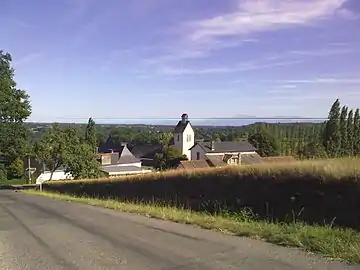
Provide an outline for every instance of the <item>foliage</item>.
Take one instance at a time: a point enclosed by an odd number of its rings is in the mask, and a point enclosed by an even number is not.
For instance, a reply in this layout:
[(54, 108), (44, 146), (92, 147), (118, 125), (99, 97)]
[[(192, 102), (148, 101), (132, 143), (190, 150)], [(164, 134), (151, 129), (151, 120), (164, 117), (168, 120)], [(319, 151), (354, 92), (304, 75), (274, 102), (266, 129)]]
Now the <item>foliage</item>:
[(91, 118), (89, 118), (88, 123), (86, 127), (85, 136), (85, 141), (90, 147), (94, 153), (95, 153), (98, 146), (98, 141), (96, 128), (95, 121)]
[(345, 106), (343, 106), (341, 110), (340, 119), (340, 130), (341, 140), (339, 156), (346, 156), (348, 151), (348, 128), (347, 124), (348, 108)]
[(172, 133), (170, 132), (164, 132), (160, 133), (157, 137), (157, 140), (161, 145), (168, 146), (170, 143), (173, 137)]
[(80, 143), (73, 145), (70, 152), (69, 152), (64, 159), (64, 163), (66, 164), (66, 171), (70, 173), (76, 179), (85, 179), (98, 178), (104, 175), (103, 174), (100, 169), (100, 164), (96, 159), (96, 155), (93, 150), (93, 149), (89, 144), (85, 143)]
[(24, 176), (24, 163), (21, 158), (17, 158), (12, 161), (12, 162), (8, 167), (7, 171), (8, 177), (8, 179), (21, 178)]
[(155, 168), (159, 170), (167, 170), (176, 168), (180, 163), (180, 161), (184, 160), (188, 160), (186, 156), (181, 154), (178, 149), (173, 146), (165, 146), (162, 152), (161, 153), (157, 153), (155, 157)]
[(250, 136), (248, 140), (252, 145), (258, 149), (257, 151), (259, 155), (263, 157), (280, 155), (279, 154), (279, 152), (278, 145), (274, 137), (264, 130), (262, 130)]
[(5, 182), (7, 179), (7, 171), (5, 165), (0, 163), (0, 182)]
[(360, 113), (358, 108), (355, 112), (354, 119), (354, 154), (358, 156), (360, 155)]
[(17, 157), (23, 155), (23, 150), (27, 137), (27, 130), (23, 123), (31, 113), (31, 108), (29, 100), (29, 97), (25, 91), (16, 88), (16, 83), (14, 80), (14, 70), (11, 66), (12, 58), (10, 54), (0, 51), (0, 154), (9, 158), (10, 163)]
[(354, 130), (354, 125), (353, 110), (350, 110), (348, 115), (347, 122), (347, 142), (346, 151), (346, 155), (351, 156), (353, 156), (354, 152), (354, 146), (355, 140), (354, 135), (355, 137)]
[(95, 178), (101, 176), (99, 167), (100, 165), (96, 160), (96, 156), (92, 146), (86, 142), (82, 141), (77, 130), (71, 127), (65, 128), (61, 128), (59, 124), (54, 124), (53, 127), (46, 132), (42, 140), (36, 144), (35, 151), (38, 158), (42, 163), (44, 163), (51, 173), (50, 181), (54, 172), (62, 166), (64, 166), (67, 172), (70, 172), (74, 178)]
[(325, 128), (323, 140), (324, 145), (329, 156), (332, 157), (338, 157), (341, 144), (340, 121), (340, 102), (338, 98), (333, 104), (331, 108), (329, 113), (328, 120), (326, 123)]
[(48, 129), (41, 140), (41, 141), (37, 142), (35, 146), (35, 153), (39, 161), (45, 165), (49, 169), (51, 173), (50, 180), (52, 179), (53, 173), (65, 163), (66, 154), (67, 154), (66, 148), (69, 147), (67, 140), (68, 137), (65, 131), (61, 128), (59, 124), (56, 123), (52, 125), (52, 128)]

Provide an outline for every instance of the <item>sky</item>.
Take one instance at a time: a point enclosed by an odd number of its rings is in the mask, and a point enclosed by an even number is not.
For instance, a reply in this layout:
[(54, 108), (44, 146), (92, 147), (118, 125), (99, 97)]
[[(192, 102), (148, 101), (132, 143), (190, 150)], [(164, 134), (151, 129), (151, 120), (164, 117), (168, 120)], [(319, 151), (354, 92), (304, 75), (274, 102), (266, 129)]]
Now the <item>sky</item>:
[(351, 108), (360, 108), (360, 0), (130, 0), (31, 0), (0, 0), (0, 49), (11, 53), (18, 87), (27, 90), (33, 107), (30, 121), (51, 122), (83, 122), (92, 117), (101, 122), (120, 122), (125, 118), (179, 118), (184, 111), (192, 118), (233, 117), (290, 117), (295, 116), (321, 118), (327, 116), (330, 107), (336, 98)]

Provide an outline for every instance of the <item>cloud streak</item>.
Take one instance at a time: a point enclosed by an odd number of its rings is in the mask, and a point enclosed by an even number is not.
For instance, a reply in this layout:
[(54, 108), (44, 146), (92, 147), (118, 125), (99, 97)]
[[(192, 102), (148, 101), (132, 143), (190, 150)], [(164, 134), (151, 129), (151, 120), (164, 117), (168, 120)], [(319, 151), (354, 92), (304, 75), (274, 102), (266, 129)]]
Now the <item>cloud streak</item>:
[(215, 74), (234, 73), (250, 71), (277, 67), (286, 66), (302, 63), (302, 60), (291, 60), (289, 61), (281, 61), (269, 63), (263, 62), (262, 61), (256, 62), (249, 62), (237, 65), (231, 66), (215, 67), (205, 68), (201, 68), (193, 67), (195, 68), (180, 67), (180, 68), (169, 66), (164, 66), (159, 69), (158, 72), (161, 75), (179, 76), (184, 75), (194, 75)]
[[(245, 0), (240, 2), (234, 12), (220, 15), (212, 18), (191, 22), (185, 25), (190, 32), (188, 38), (194, 42), (200, 42), (212, 40), (221, 37), (231, 37), (265, 31), (270, 31), (285, 27), (304, 25), (311, 24), (330, 17), (340, 10), (345, 10), (342, 7), (348, 0), (313, 0), (309, 1), (301, 0), (286, 1), (270, 0)], [(347, 13), (344, 11), (341, 13)]]

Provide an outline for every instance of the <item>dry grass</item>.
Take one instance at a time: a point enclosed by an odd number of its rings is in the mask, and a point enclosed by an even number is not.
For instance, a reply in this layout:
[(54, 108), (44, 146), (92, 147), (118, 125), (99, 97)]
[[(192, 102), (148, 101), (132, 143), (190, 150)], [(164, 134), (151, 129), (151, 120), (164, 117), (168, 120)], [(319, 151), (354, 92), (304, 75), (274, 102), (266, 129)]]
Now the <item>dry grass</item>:
[(47, 184), (57, 183), (58, 184), (69, 182), (83, 182), (104, 181), (109, 182), (126, 181), (153, 180), (167, 178), (172, 178), (183, 175), (213, 175), (232, 174), (244, 176), (253, 175), (260, 177), (263, 176), (273, 176), (286, 174), (289, 175), (309, 175), (318, 176), (326, 180), (333, 180), (340, 179), (344, 177), (353, 177), (357, 180), (360, 175), (360, 158), (340, 158), (342, 159), (313, 160), (286, 162), (265, 163), (249, 166), (229, 166), (217, 168), (210, 168), (198, 169), (192, 172), (181, 170), (172, 170), (164, 172), (152, 173), (141, 175), (123, 176), (116, 178), (84, 179), (77, 180), (57, 181), (47, 182)]
[(269, 222), (257, 219), (248, 211), (232, 214), (225, 211), (215, 215), (211, 215), (206, 213), (201, 213), (188, 210), (170, 207), (165, 205), (153, 204), (132, 203), (108, 199), (104, 200), (84, 197), (77, 197), (47, 192), (41, 192), (31, 190), (23, 192), (30, 194), (46, 196), (55, 199), (59, 199), (74, 202), (84, 203), (90, 205), (104, 207), (121, 211), (141, 214), (150, 217), (182, 223), (197, 225), (203, 228), (230, 233), (239, 236), (244, 236), (259, 239), (281, 245), (296, 247), (300, 248), (304, 250), (321, 254), (327, 257), (339, 259), (355, 263), (360, 263), (360, 233), (349, 229), (332, 228), (332, 226), (310, 226), (300, 222), (284, 223), (279, 223)]

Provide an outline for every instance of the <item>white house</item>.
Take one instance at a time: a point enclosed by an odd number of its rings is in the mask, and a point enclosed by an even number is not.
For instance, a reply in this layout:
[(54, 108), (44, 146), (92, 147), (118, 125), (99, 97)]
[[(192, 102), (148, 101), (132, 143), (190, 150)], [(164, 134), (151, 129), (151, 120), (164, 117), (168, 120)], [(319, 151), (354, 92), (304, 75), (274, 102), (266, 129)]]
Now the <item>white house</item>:
[(183, 114), (180, 120), (173, 131), (174, 141), (174, 146), (183, 154), (187, 156), (189, 161), (193, 161), (197, 160), (202, 161), (207, 161), (211, 166), (234, 165), (245, 165), (263, 162), (261, 158), (256, 151), (257, 149), (247, 141), (232, 141), (218, 142), (212, 141), (206, 142), (200, 141), (195, 143), (195, 134), (187, 114)]
[[(73, 179), (72, 175), (70, 173), (66, 173), (65, 170), (66, 169), (60, 168), (58, 170), (54, 171), (52, 177), (52, 181), (61, 180), (69, 180)], [(36, 179), (36, 184), (39, 184), (50, 180), (51, 175), (51, 171), (47, 170), (41, 172), (39, 176)]]
[(106, 173), (110, 177), (115, 177), (123, 175), (129, 175), (149, 173), (152, 171), (148, 170), (142, 168), (142, 164), (141, 160), (135, 157), (127, 147), (127, 146), (124, 142), (118, 150), (114, 149), (113, 144), (111, 136), (106, 143), (101, 149), (102, 153), (99, 153), (99, 161), (101, 164), (101, 170)]

